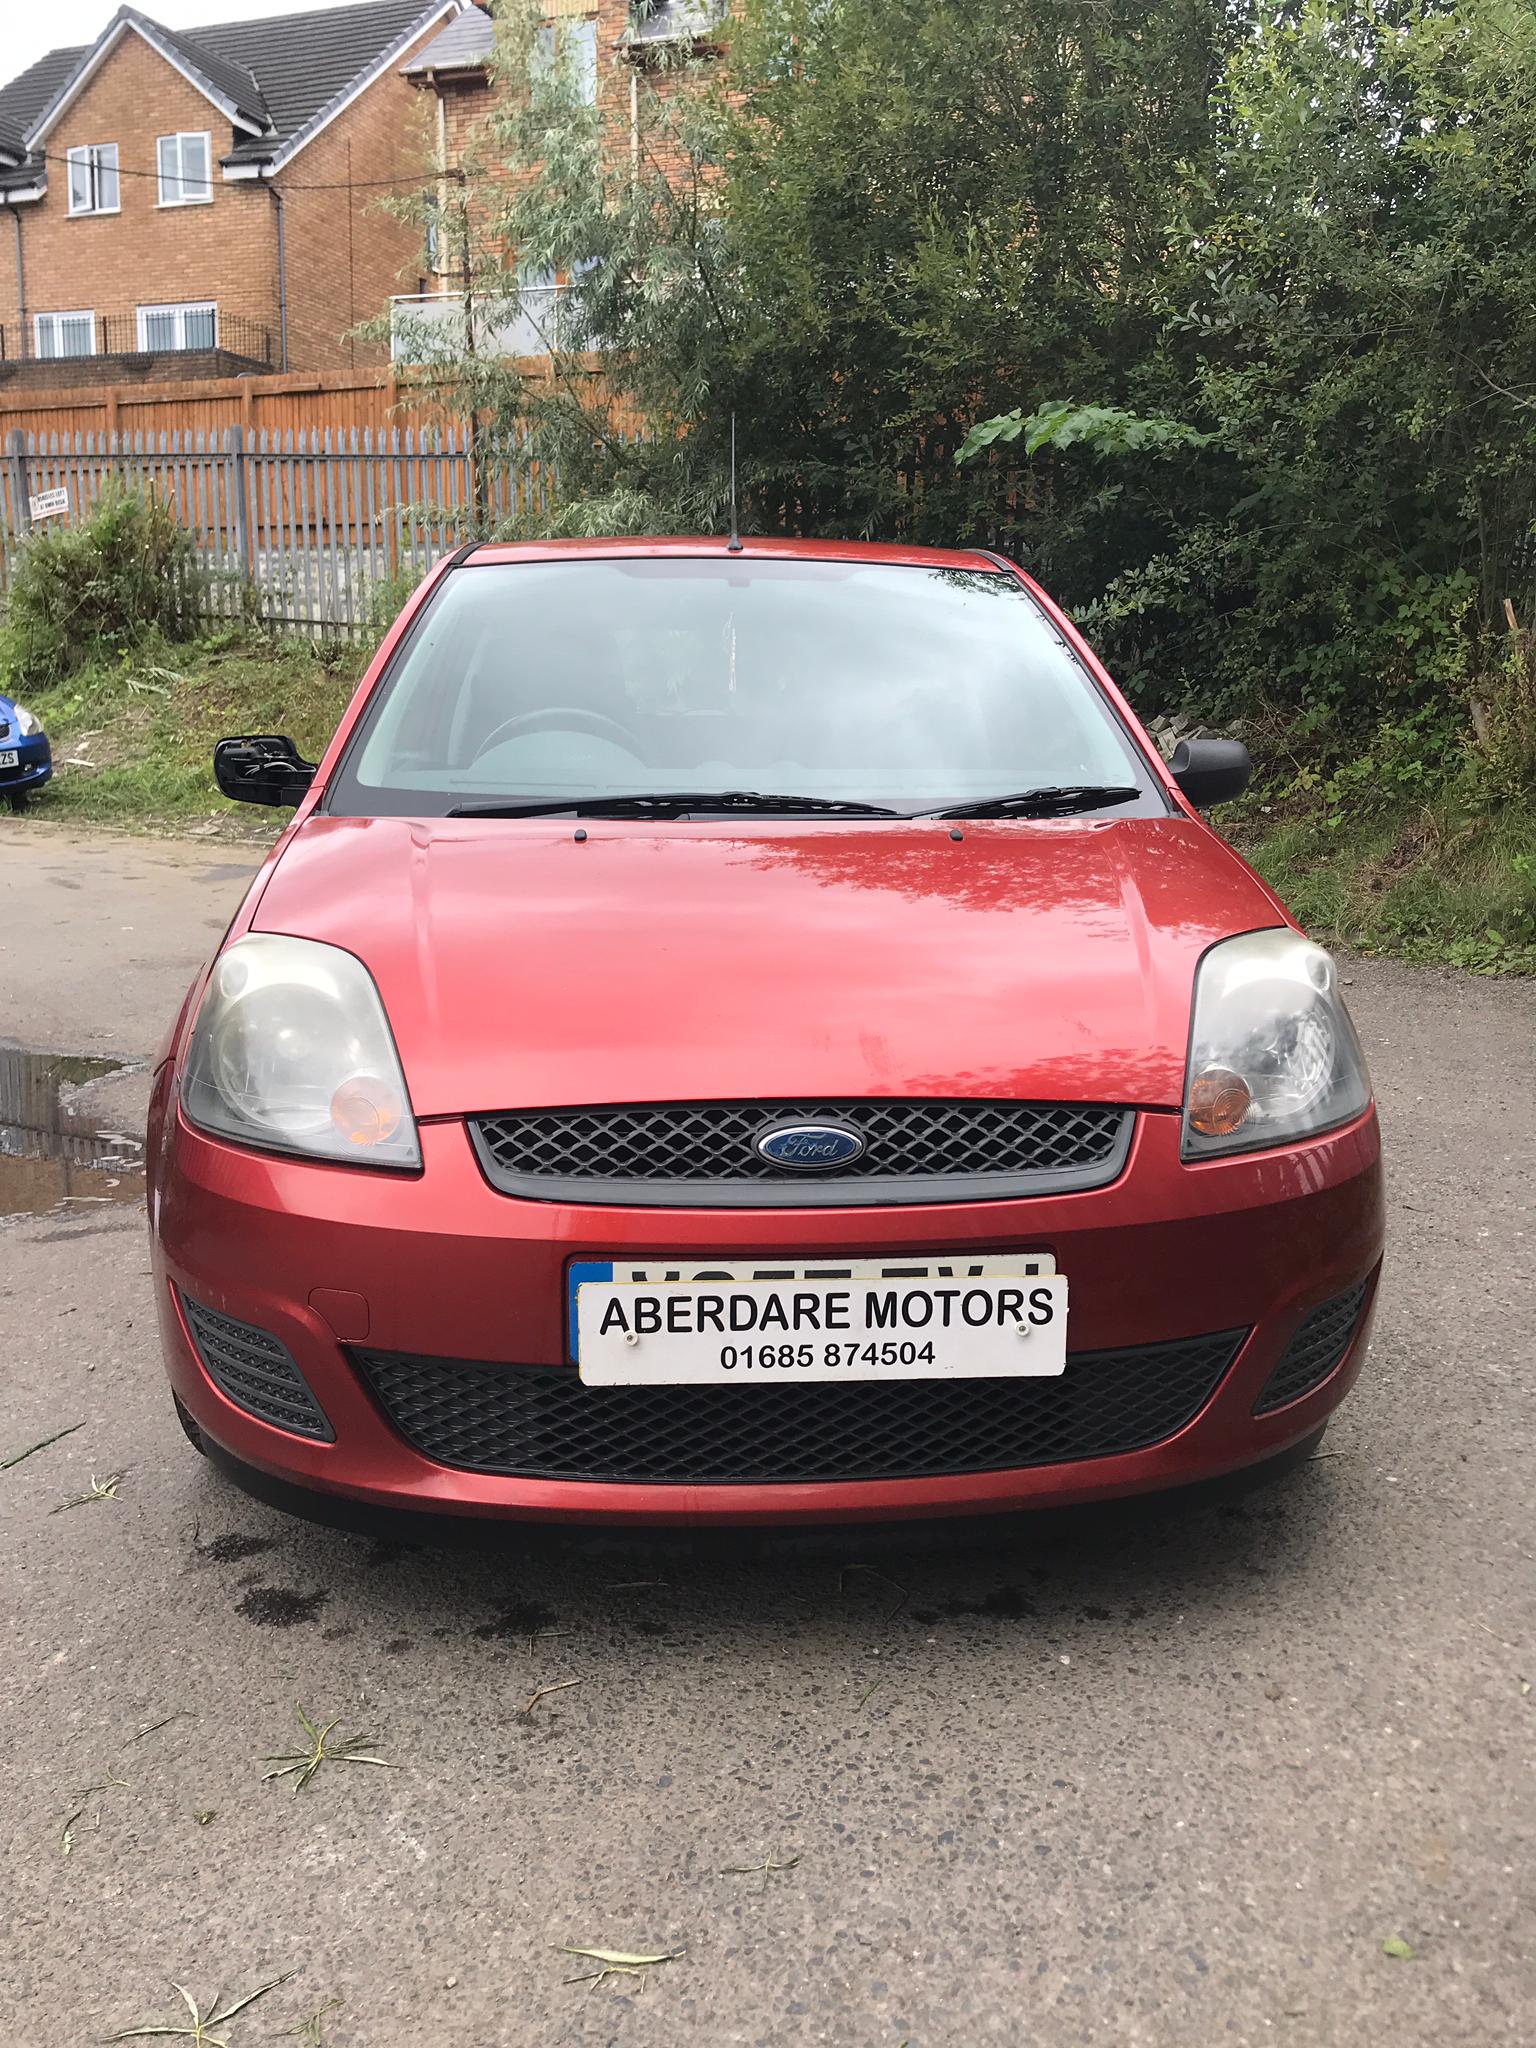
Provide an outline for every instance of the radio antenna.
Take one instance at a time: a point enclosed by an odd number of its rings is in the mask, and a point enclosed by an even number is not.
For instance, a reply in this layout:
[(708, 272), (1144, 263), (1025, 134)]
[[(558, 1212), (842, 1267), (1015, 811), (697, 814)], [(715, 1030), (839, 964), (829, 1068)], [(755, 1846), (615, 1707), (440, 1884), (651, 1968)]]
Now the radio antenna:
[(734, 409), (731, 414), (730, 427), (730, 533), (728, 544), (728, 552), (741, 552), (743, 546), (739, 531), (736, 442), (736, 417)]

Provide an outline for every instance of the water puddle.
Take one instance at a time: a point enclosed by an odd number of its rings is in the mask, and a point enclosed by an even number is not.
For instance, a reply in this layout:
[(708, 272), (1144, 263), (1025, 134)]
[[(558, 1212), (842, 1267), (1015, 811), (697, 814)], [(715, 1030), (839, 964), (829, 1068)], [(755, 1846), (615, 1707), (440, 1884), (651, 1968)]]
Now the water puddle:
[(145, 1193), (143, 1144), (131, 1131), (147, 1078), (134, 1064), (115, 1059), (42, 1053), (0, 1044), (0, 1215), (82, 1212), (96, 1205), (135, 1202)]

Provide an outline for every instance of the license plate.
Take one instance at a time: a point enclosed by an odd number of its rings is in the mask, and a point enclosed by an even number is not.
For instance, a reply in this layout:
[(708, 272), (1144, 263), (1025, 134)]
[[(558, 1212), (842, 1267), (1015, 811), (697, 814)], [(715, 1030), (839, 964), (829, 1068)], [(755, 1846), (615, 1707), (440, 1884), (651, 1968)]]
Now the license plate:
[(19, 752), (15, 750), (0, 750), (0, 769), (17, 768), (20, 764)]
[(1059, 1376), (1066, 1367), (1067, 1283), (1049, 1255), (945, 1256), (787, 1264), (720, 1262), (691, 1267), (615, 1262), (574, 1262), (569, 1270), (572, 1347), (583, 1382), (595, 1385), (692, 1384), (780, 1384), (806, 1381)]

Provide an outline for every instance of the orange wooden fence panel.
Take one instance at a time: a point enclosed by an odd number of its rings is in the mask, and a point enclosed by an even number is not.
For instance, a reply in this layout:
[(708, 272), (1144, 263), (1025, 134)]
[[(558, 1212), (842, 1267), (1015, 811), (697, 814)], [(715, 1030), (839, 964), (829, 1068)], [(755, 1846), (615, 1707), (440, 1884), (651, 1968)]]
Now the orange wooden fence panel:
[[(182, 382), (60, 387), (50, 391), (14, 388), (0, 380), (0, 441), (14, 428), (30, 435), (216, 433), (232, 426), (275, 434), (370, 429), (376, 432), (396, 428), (439, 429), (462, 424), (462, 414), (438, 400), (429, 384), (404, 376), (369, 372), (315, 375), (286, 373)], [(526, 376), (548, 377), (548, 361), (532, 359), (519, 365)], [(597, 357), (585, 359), (581, 374), (594, 377), (600, 373)]]

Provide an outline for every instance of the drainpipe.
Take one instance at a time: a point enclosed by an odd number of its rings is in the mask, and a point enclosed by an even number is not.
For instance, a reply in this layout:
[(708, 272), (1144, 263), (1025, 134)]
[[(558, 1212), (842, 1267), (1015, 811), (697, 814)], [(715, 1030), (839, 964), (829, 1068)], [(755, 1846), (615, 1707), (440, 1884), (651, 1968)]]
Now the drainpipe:
[(286, 274), (284, 203), (282, 192), (270, 182), (267, 186), (276, 210), (276, 231), (279, 333), (279, 368), (285, 373), (289, 368), (288, 353)]
[(430, 87), (434, 94), (436, 113), (436, 167), (439, 174), (435, 194), (435, 248), (430, 258), (427, 282), (435, 293), (440, 287), (443, 274), (443, 258), (448, 206), (447, 186), (448, 158), (448, 138), (445, 96), (435, 70), (429, 73)]
[(21, 217), (18, 208), (7, 200), (6, 209), (12, 219), (14, 231), (18, 322), (18, 359), (24, 359), (27, 352), (27, 317)]

